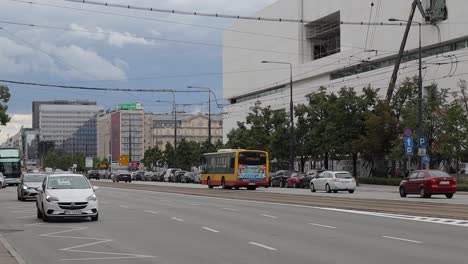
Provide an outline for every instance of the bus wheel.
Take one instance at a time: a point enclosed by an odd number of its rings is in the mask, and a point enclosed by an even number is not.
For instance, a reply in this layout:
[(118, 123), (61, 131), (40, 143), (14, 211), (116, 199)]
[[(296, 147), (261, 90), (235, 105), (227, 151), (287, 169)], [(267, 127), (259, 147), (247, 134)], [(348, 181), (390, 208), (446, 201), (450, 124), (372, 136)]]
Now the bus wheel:
[(213, 185), (211, 185), (211, 180), (209, 177), (207, 180), (207, 184), (209, 188), (209, 189), (213, 189)]
[(241, 187), (237, 186), (236, 185), (235, 190), (239, 190), (240, 188)]
[(256, 190), (256, 186), (248, 186), (247, 189), (250, 190)]

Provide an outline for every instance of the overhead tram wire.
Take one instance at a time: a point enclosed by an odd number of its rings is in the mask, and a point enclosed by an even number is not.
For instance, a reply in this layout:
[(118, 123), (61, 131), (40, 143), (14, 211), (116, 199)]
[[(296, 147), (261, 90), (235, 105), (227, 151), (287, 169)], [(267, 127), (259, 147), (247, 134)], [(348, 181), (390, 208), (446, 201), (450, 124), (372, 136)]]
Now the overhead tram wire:
[[(258, 21), (275, 22), (302, 23), (300, 24), (324, 24), (319, 22), (300, 19), (282, 18), (276, 18), (262, 17), (239, 15), (234, 15), (215, 13), (209, 13), (194, 11), (185, 11), (170, 9), (155, 8), (149, 7), (144, 7), (127, 4), (117, 4), (105, 2), (92, 1), (84, 0), (63, 0), (61, 1), (83, 4), (118, 8), (132, 10), (136, 10), (154, 12), (171, 14), (180, 15), (193, 16), (197, 16), (226, 19)], [(345, 25), (367, 25), (367, 22), (349, 22), (341, 21), (340, 24)], [(381, 22), (376, 24), (372, 22), (372, 25), (379, 25), (383, 26), (388, 25), (396, 25), (395, 23)]]
[[(281, 51), (261, 49), (245, 47), (227, 45), (211, 43), (190, 41), (173, 39), (161, 38), (157, 37), (141, 36), (132, 34), (130, 37), (141, 38), (148, 40), (152, 40), (177, 43), (193, 45), (200, 45), (214, 47), (234, 49), (245, 50), (250, 51), (261, 52), (282, 54), (297, 55), (304, 55), (300, 53), (285, 51)], [(12, 24), (20, 26), (34, 27), (38, 27), (52, 29), (56, 30), (69, 31), (81, 32), (112, 36), (112, 35), (127, 36), (129, 35), (113, 32), (108, 32), (80, 29), (76, 29), (60, 27), (40, 25), (36, 24), (29, 23), (25, 23), (6, 21), (0, 21), (0, 23), (8, 24)], [(351, 46), (348, 48), (355, 48), (364, 49), (358, 47)], [(343, 47), (349, 47), (344, 45)]]

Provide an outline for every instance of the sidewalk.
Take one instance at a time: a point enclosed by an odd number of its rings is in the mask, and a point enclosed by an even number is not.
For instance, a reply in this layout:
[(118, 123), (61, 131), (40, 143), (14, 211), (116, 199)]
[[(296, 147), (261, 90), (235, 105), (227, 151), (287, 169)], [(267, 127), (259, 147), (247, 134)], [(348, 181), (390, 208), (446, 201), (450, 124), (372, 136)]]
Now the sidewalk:
[[(0, 234), (0, 264), (20, 264), (12, 254), (12, 249), (11, 247), (4, 237)], [(13, 251), (13, 255), (17, 253)]]

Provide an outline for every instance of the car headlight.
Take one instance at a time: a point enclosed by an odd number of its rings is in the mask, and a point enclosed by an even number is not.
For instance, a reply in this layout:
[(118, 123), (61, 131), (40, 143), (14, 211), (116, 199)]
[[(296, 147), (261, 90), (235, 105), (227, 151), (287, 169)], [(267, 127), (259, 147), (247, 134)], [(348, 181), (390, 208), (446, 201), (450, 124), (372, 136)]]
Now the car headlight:
[(29, 189), (27, 188), (29, 187), (25, 185), (24, 184), (22, 188), (25, 190)]
[(55, 197), (48, 195), (46, 195), (46, 200), (47, 202), (51, 202), (56, 201), (56, 202), (60, 200), (59, 199)]
[(87, 197), (86, 201), (90, 201), (95, 202), (97, 201), (97, 198), (95, 194), (90, 195), (92, 196)]

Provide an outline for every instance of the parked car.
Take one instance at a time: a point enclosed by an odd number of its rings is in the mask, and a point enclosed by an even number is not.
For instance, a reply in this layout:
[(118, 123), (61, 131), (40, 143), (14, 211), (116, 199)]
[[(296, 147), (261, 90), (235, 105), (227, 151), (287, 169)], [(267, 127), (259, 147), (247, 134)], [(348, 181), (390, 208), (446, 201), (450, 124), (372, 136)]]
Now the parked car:
[(299, 188), (303, 187), (301, 185), (302, 178), (306, 175), (304, 173), (300, 173), (296, 172), (292, 174), (291, 175), (287, 180), (287, 187), (290, 188)]
[(5, 179), (2, 173), (0, 171), (0, 189), (5, 188), (6, 188), (7, 184)]
[(91, 221), (97, 221), (99, 216), (98, 201), (94, 191), (98, 187), (92, 187), (89, 181), (85, 176), (76, 174), (51, 174), (46, 177), (41, 186), (38, 187), (38, 196), (36, 202), (37, 218), (42, 218), (44, 222), (48, 222), (52, 218), (81, 217), (91, 217)]
[(452, 177), (445, 172), (437, 170), (417, 170), (410, 174), (408, 178), (404, 179), (400, 184), (399, 191), (401, 197), (405, 197), (409, 194), (419, 194), (423, 198), (429, 198), (433, 195), (444, 195), (450, 200), (456, 192), (457, 187), (457, 183), (456, 179)]
[(199, 184), (201, 184), (201, 178), (202, 174), (203, 173), (199, 172), (194, 176), (193, 182)]
[(164, 180), (165, 171), (161, 171), (153, 173), (153, 175), (151, 179), (151, 181), (161, 182), (165, 181)]
[(318, 176), (311, 180), (310, 185), (310, 189), (313, 193), (318, 190), (323, 190), (328, 193), (332, 192), (336, 193), (339, 191), (347, 191), (350, 193), (354, 193), (356, 186), (356, 181), (349, 172), (345, 171), (324, 171), (318, 175)]
[(145, 171), (142, 178), (143, 181), (151, 181), (154, 173), (150, 171)]
[(287, 187), (287, 182), (288, 178), (296, 171), (282, 170), (280, 170), (273, 174), (270, 174), (270, 187)]
[(17, 196), (18, 200), (23, 201), (27, 199), (32, 199), (30, 198), (36, 199), (36, 198), (38, 194), (37, 189), (42, 183), (47, 174), (31, 173), (27, 173), (22, 176), (21, 181), (17, 189)]
[(130, 183), (132, 182), (131, 173), (128, 171), (123, 170), (119, 170), (113, 174), (113, 179), (112, 177), (113, 182), (117, 182), (121, 181), (130, 182)]
[(183, 176), (184, 176), (186, 172), (187, 174), (187, 171), (180, 170), (174, 173), (173, 182), (176, 183), (181, 183), (182, 181)]
[(140, 172), (136, 172), (134, 175), (134, 180), (137, 181), (141, 181), (143, 180), (144, 172), (138, 171)]
[(164, 175), (164, 182), (174, 182), (174, 179), (173, 179), (175, 175), (175, 172), (179, 171), (181, 169), (174, 168), (170, 168), (168, 169), (167, 169), (165, 174)]
[(93, 179), (100, 180), (101, 178), (101, 176), (98, 170), (89, 170), (88, 173), (88, 179)]
[(302, 178), (301, 183), (302, 188), (310, 188), (310, 181), (314, 178), (318, 176), (318, 174), (322, 173), (325, 170), (320, 170), (312, 169), (314, 170), (309, 170), (306, 175)]
[(195, 172), (186, 172), (182, 177), (181, 182), (184, 183), (193, 183), (193, 180), (196, 174)]

